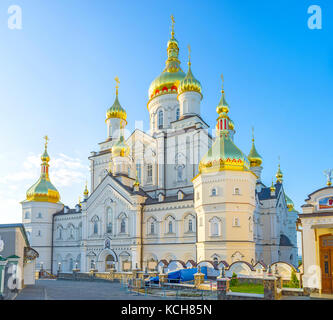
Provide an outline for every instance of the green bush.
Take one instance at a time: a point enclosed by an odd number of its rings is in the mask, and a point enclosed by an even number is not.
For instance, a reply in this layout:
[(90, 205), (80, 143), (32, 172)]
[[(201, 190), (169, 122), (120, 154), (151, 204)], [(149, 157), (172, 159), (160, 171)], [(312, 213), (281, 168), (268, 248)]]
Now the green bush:
[(299, 280), (297, 278), (295, 271), (293, 270), (291, 274), (291, 278), (288, 284), (288, 287), (291, 288), (299, 288), (300, 286)]
[(234, 271), (232, 277), (230, 281), (230, 286), (234, 286), (238, 285), (239, 282), (237, 278), (237, 275)]

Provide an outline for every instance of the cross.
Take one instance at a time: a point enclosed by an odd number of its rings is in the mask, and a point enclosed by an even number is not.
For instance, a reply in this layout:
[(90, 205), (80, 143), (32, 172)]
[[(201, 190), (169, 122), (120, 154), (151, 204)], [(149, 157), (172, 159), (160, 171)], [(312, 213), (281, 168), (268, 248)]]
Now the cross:
[(118, 76), (116, 76), (114, 80), (116, 81), (116, 95), (118, 95), (118, 91), (120, 82)]
[(224, 80), (223, 73), (221, 74), (222, 84), (222, 92), (224, 89)]
[(254, 126), (252, 126), (252, 140), (254, 143)]
[(171, 15), (172, 25), (172, 31), (171, 35), (172, 33), (172, 39), (174, 36), (174, 28), (175, 20), (173, 15)]
[(331, 184), (332, 177), (333, 171), (332, 169), (328, 169), (324, 171), (325, 176), (327, 177), (327, 185), (330, 186)]
[(191, 53), (191, 49), (190, 45), (188, 45), (189, 59), (189, 65), (190, 63)]
[(49, 139), (47, 135), (44, 136), (45, 142), (45, 147), (46, 149)]

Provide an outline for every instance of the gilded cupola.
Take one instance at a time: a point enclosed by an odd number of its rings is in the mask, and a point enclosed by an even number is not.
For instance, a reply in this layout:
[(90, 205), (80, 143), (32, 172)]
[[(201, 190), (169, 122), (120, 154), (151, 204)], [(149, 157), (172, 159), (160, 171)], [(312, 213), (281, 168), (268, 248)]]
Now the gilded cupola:
[(45, 136), (45, 146), (44, 151), (41, 157), (42, 162), (41, 165), (41, 173), (40, 177), (36, 183), (27, 190), (26, 197), (26, 201), (46, 202), (57, 203), (60, 201), (60, 195), (58, 191), (51, 182), (49, 176), (49, 164), (50, 158), (47, 151), (48, 138), (49, 137)]
[(113, 118), (117, 118), (123, 120), (126, 124), (127, 122), (127, 114), (120, 104), (118, 97), (119, 82), (119, 78), (117, 76), (115, 79), (116, 83), (116, 97), (114, 102), (112, 106), (107, 110), (106, 115), (106, 121), (109, 119)]
[(230, 131), (229, 122), (230, 120), (228, 115), (229, 109), (228, 104), (226, 103), (224, 90), (222, 86), (222, 96), (219, 104), (216, 109), (219, 115), (216, 126), (217, 134), (215, 141), (210, 149), (202, 159), (199, 164), (199, 173), (214, 172), (225, 170), (229, 170), (248, 171), (250, 164), (246, 155), (234, 144), (229, 135), (229, 129)]
[(278, 170), (276, 174), (277, 183), (282, 183), (283, 181), (283, 174), (280, 167), (280, 162), (278, 165)]
[(123, 134), (122, 133), (119, 139), (112, 147), (112, 157), (126, 157), (128, 156), (130, 152), (130, 148), (127, 144), (124, 138)]
[(191, 53), (190, 46), (188, 46), (189, 52), (188, 72), (187, 73), (185, 77), (180, 83), (178, 89), (178, 93), (179, 95), (183, 93), (184, 92), (196, 92), (200, 93), (202, 99), (202, 88), (200, 83), (194, 76), (191, 70), (191, 66), (190, 53)]
[(175, 38), (174, 25), (175, 21), (173, 16), (171, 16), (172, 22), (172, 28), (171, 37), (167, 44), (167, 57), (166, 64), (165, 68), (161, 74), (151, 83), (148, 94), (150, 99), (162, 94), (166, 94), (170, 93), (177, 94), (178, 90), (179, 83), (185, 78), (185, 74), (182, 70), (180, 66), (179, 55), (179, 47), (178, 42)]
[(252, 129), (252, 147), (248, 156), (248, 158), (250, 162), (250, 166), (253, 167), (257, 167), (261, 166), (262, 162), (262, 158), (257, 151), (255, 146), (254, 139), (254, 133)]

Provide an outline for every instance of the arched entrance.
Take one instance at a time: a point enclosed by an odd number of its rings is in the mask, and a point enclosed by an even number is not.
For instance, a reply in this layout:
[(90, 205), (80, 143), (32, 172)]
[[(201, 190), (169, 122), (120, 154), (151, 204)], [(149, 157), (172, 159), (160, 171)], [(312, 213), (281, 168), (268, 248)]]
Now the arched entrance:
[(322, 288), (322, 293), (333, 293), (333, 276), (332, 272), (333, 262), (333, 234), (328, 234), (330, 235), (326, 235), (320, 236), (320, 262), (322, 282), (321, 286)]
[(114, 258), (113, 256), (109, 254), (109, 255), (106, 256), (105, 261), (105, 270), (106, 272), (111, 271), (109, 270), (115, 267), (115, 265), (114, 267), (115, 263)]

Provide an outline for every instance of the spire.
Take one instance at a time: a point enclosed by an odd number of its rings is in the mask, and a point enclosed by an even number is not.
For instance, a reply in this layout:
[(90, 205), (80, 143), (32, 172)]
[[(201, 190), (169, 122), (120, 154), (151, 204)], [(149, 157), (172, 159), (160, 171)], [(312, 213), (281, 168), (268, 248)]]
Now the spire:
[(248, 156), (248, 158), (250, 162), (250, 166), (253, 167), (259, 167), (262, 163), (262, 158), (258, 153), (255, 147), (255, 145), (254, 140), (255, 142), (254, 135), (254, 127), (252, 127), (252, 147)]
[(175, 21), (174, 17), (175, 16), (171, 15), (171, 23), (172, 21), (171, 29), (172, 29), (171, 33), (171, 37), (167, 45), (167, 51), (168, 57), (166, 61), (166, 68), (165, 66), (164, 72), (169, 72), (174, 73), (180, 71), (182, 71), (180, 67), (180, 62), (178, 58), (179, 50), (178, 42), (175, 37), (174, 27)]
[(278, 183), (282, 183), (283, 181), (283, 174), (280, 167), (280, 156), (279, 159), (278, 170), (276, 174), (277, 182)]
[(85, 200), (87, 200), (89, 195), (89, 192), (87, 186), (87, 182), (86, 180), (85, 186), (84, 193), (83, 191), (84, 199)]
[(53, 185), (50, 181), (49, 174), (49, 164), (50, 158), (48, 154), (47, 149), (49, 139), (47, 135), (43, 138), (45, 139), (44, 147), (44, 151), (41, 157), (41, 172), (40, 177), (36, 183), (31, 187), (28, 190), (26, 195), (27, 201), (49, 202), (56, 203), (60, 201), (60, 195), (57, 189)]
[(119, 86), (120, 82), (118, 76), (115, 77), (116, 85), (115, 87), (116, 91), (116, 95), (115, 100), (113, 104), (107, 111), (106, 116), (106, 120), (110, 119), (111, 118), (118, 118), (122, 120), (127, 123), (126, 118), (127, 120), (127, 115), (126, 111), (122, 108), (118, 99), (118, 94)]
[(274, 196), (275, 195), (275, 191), (276, 189), (274, 185), (273, 178), (272, 179), (272, 183), (270, 188), (271, 196)]
[(191, 68), (191, 49), (189, 44), (188, 46), (189, 55), (188, 62), (188, 71), (184, 79), (180, 82), (178, 90), (178, 93), (179, 95), (183, 93), (183, 92), (187, 92), (191, 91), (198, 92), (201, 96), (201, 100), (202, 98), (202, 94), (201, 92), (202, 90), (200, 82), (196, 79), (192, 73)]
[[(224, 81), (223, 74), (221, 75), (222, 83), (221, 98), (219, 103), (216, 109), (216, 111), (219, 115), (218, 120), (217, 118), (217, 123), (216, 127), (220, 134), (225, 133), (225, 134), (229, 134), (228, 130), (232, 130), (234, 129), (234, 125), (232, 121), (230, 121), (230, 119), (228, 115), (229, 110), (229, 106), (226, 101), (225, 98), (224, 85)], [(230, 126), (231, 123), (231, 128)]]

